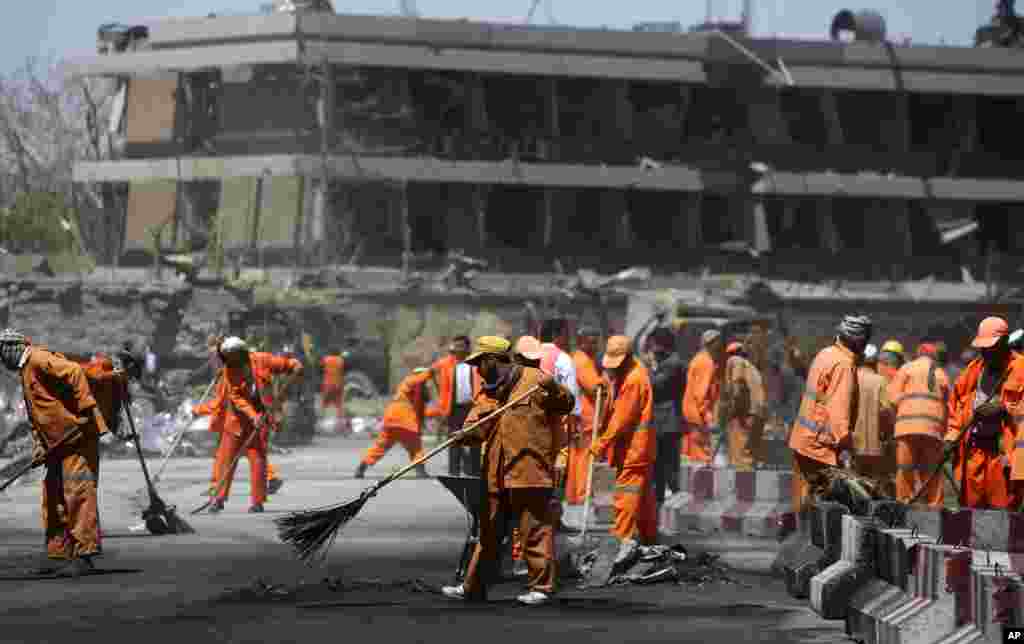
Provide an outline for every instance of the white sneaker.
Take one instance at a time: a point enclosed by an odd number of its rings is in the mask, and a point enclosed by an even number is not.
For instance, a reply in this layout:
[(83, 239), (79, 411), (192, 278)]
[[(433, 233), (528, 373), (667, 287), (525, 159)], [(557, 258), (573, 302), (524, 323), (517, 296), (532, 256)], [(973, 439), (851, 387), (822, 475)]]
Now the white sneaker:
[(443, 586), (441, 590), (444, 596), (450, 599), (465, 600), (465, 592), (464, 585), (461, 584), (457, 586)]
[(517, 597), (517, 601), (522, 604), (531, 606), (536, 605), (540, 605), (548, 603), (551, 597), (547, 594), (539, 591), (532, 591)]

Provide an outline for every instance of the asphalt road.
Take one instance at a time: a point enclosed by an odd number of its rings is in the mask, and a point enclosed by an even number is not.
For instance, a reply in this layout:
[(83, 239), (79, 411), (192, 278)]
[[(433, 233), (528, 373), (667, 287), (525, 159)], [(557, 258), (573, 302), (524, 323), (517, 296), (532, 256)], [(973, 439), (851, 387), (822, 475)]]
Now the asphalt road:
[[(436, 590), (451, 579), (467, 529), (467, 518), (459, 503), (434, 480), (401, 480), (384, 489), (339, 536), (326, 566), (306, 568), (277, 540), (272, 518), (281, 513), (351, 499), (368, 484), (350, 478), (366, 441), (329, 439), (274, 460), (287, 482), (261, 515), (247, 515), (247, 467), (243, 458), (230, 501), (222, 514), (189, 516), (188, 511), (202, 503), (210, 469), (210, 459), (175, 459), (158, 487), (165, 502), (177, 505), (198, 534), (157, 537), (131, 529), (139, 524), (142, 478), (136, 461), (107, 459), (101, 466), (101, 517), (105, 538), (100, 566), (117, 572), (74, 580), (0, 580), (0, 642), (133, 642), (137, 643), (270, 642), (520, 642), (767, 642), (820, 643), (844, 641), (842, 623), (821, 621), (804, 602), (788, 598), (779, 579), (736, 574), (734, 582), (698, 586), (669, 584), (581, 590), (567, 582), (552, 605), (528, 608), (515, 605), (518, 582), (499, 585), (485, 606), (446, 601)], [(17, 485), (0, 497), (0, 576), (16, 576), (42, 563), (38, 483)], [(368, 473), (371, 479), (404, 462), (405, 454), (398, 448)], [(442, 457), (429, 468), (438, 473), (446, 466)]]

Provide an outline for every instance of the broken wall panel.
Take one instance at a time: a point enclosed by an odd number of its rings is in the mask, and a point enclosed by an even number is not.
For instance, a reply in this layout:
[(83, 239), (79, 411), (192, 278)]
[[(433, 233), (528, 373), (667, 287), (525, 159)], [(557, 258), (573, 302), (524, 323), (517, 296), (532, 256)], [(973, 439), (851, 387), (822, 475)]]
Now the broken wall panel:
[(178, 100), (177, 93), (179, 85), (176, 77), (134, 78), (129, 79), (126, 100), (126, 155), (133, 156), (145, 155), (155, 145), (159, 146), (173, 143), (175, 138)]
[(296, 225), (298, 220), (303, 182), (302, 177), (273, 177), (264, 181), (262, 206), (259, 213), (258, 234), (257, 245), (290, 247), (294, 242)]
[(255, 177), (226, 178), (222, 183), (221, 198), (216, 221), (225, 249), (239, 250), (249, 248), (252, 242), (252, 234), (255, 212), (255, 202), (257, 195)]
[(344, 138), (349, 141), (357, 140), (360, 149), (369, 153), (400, 153), (414, 146), (418, 139), (415, 115), (410, 96), (409, 83), (410, 72), (403, 70), (381, 69), (353, 69), (336, 66), (333, 72), (335, 79), (335, 127), (344, 133)]
[[(129, 188), (127, 218), (124, 236), (125, 241), (124, 245), (125, 249), (145, 249), (151, 247), (152, 231), (164, 224), (168, 224), (168, 231), (175, 217), (177, 198), (177, 182), (173, 180), (157, 180), (144, 182), (132, 182)], [(164, 232), (163, 240), (169, 240), (169, 232)]]

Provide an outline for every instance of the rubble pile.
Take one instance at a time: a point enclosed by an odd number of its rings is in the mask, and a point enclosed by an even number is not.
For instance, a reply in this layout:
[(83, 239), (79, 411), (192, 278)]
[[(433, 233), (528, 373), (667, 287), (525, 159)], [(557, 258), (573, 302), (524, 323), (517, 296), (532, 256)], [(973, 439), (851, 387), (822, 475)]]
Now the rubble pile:
[[(620, 550), (615, 559), (610, 576), (605, 585), (613, 585), (670, 583), (701, 588), (709, 584), (719, 583), (728, 584), (741, 584), (727, 566), (721, 562), (718, 555), (703, 552), (691, 557), (681, 545), (670, 546), (658, 545), (649, 547), (641, 546)], [(576, 567), (579, 574), (584, 580), (590, 577), (602, 552), (598, 549), (583, 554), (579, 557)]]

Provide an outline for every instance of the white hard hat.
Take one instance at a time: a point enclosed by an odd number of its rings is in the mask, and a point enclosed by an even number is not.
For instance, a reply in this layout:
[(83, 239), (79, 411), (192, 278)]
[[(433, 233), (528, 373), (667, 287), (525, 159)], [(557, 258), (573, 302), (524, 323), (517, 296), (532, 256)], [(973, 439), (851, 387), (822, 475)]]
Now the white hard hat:
[(230, 336), (221, 343), (220, 349), (221, 353), (230, 353), (247, 351), (248, 347), (245, 341), (236, 336)]
[(865, 348), (863, 354), (864, 360), (870, 360), (876, 357), (878, 353), (878, 348), (873, 344), (868, 344)]
[(1024, 329), (1018, 329), (1009, 335), (1008, 339), (1008, 343), (1012, 345), (1019, 344), (1024, 336)]

